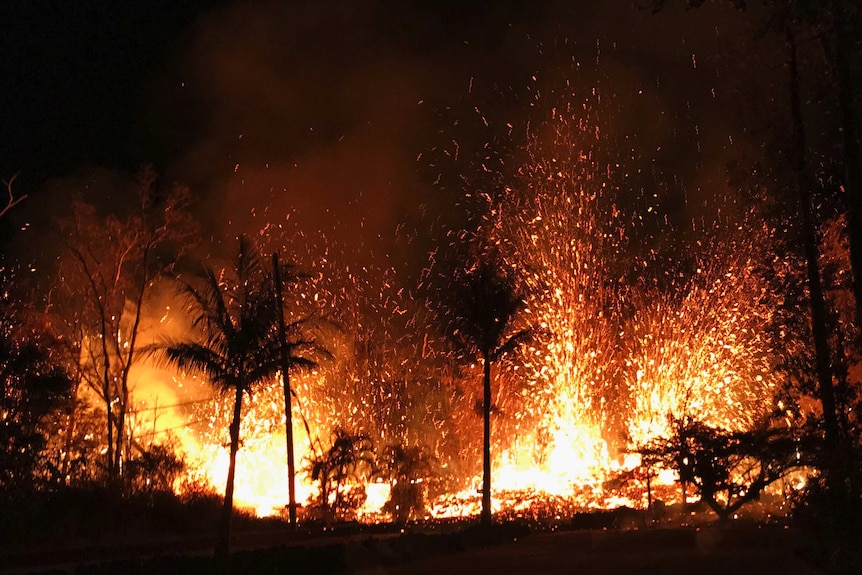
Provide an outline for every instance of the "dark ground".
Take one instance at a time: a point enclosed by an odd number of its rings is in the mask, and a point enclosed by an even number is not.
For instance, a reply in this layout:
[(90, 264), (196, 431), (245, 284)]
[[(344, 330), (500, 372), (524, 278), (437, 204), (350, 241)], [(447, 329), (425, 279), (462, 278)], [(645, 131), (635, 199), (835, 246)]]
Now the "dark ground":
[(485, 573), (497, 575), (520, 574), (563, 574), (572, 573), (596, 575), (641, 574), (692, 574), (701, 575), (724, 574), (735, 575), (779, 573), (783, 575), (805, 575), (823, 572), (814, 569), (800, 556), (802, 547), (797, 536), (785, 529), (746, 527), (742, 529), (709, 527), (698, 529), (667, 529), (628, 531), (567, 531), (532, 535), (504, 545), (454, 554), (433, 556), (414, 563), (364, 570), (363, 574), (415, 575), (434, 574), (452, 575)]
[(534, 532), (522, 525), (504, 524), (487, 531), (476, 526), (449, 531), (430, 533), (367, 532), (342, 535), (335, 533), (279, 542), (263, 537), (255, 541), (236, 540), (230, 561), (213, 562), (204, 546), (167, 549), (134, 558), (20, 566), (4, 573), (73, 573), (77, 575), (152, 575), (157, 573), (214, 574), (338, 573), (363, 575), (554, 574), (659, 574), (802, 575), (821, 573), (851, 573), (840, 569), (825, 570), (829, 558), (812, 559), (816, 554), (795, 531), (778, 526), (760, 526), (749, 524), (732, 524), (728, 526), (676, 527), (621, 530), (571, 530)]

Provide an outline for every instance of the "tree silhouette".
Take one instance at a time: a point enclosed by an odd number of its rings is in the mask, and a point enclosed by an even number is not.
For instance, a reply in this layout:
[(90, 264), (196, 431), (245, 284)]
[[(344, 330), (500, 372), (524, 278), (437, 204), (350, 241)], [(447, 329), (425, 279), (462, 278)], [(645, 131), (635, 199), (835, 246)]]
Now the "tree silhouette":
[[(843, 458), (840, 451), (847, 448), (840, 434), (831, 362), (828, 316), (819, 262), (820, 256), (817, 243), (819, 233), (813, 194), (816, 179), (808, 154), (809, 145), (806, 107), (813, 103), (837, 119), (832, 137), (841, 142), (842, 194), (848, 222), (847, 227), (856, 317), (857, 349), (862, 341), (862, 260), (862, 167), (859, 138), (858, 62), (862, 52), (852, 33), (862, 22), (862, 15), (855, 2), (844, 0), (830, 0), (826, 2), (812, 2), (808, 0), (788, 0), (781, 2), (765, 0), (760, 3), (768, 16), (768, 24), (761, 32), (770, 31), (783, 38), (786, 48), (787, 90), (792, 134), (785, 146), (790, 168), (794, 174), (802, 241), (806, 262), (814, 349), (814, 368), (818, 382), (818, 394), (823, 408), (824, 458), (821, 464), (835, 489), (840, 489)], [(826, 98), (807, 98), (803, 92), (804, 70), (800, 57), (802, 44), (817, 38), (818, 51), (826, 64), (829, 75), (819, 80), (832, 82), (831, 91), (838, 96), (832, 111)], [(651, 0), (653, 12), (661, 11), (667, 0)], [(748, 3), (744, 0), (729, 0), (736, 9), (745, 10)], [(705, 0), (687, 0), (688, 6), (696, 8), (704, 4)], [(816, 66), (818, 74), (823, 66)]]
[(511, 335), (513, 320), (524, 304), (523, 298), (518, 294), (513, 278), (505, 272), (499, 256), (486, 250), (469, 265), (456, 272), (449, 296), (444, 304), (449, 333), (455, 343), (470, 354), (481, 357), (483, 364), (483, 477), (481, 522), (485, 525), (491, 524), (491, 469), (490, 446), (491, 382), (491, 365), (503, 356), (518, 347), (530, 337), (530, 329), (521, 330)]
[(670, 438), (657, 438), (639, 450), (648, 466), (657, 465), (677, 471), (680, 483), (692, 484), (703, 502), (707, 504), (723, 523), (744, 505), (756, 500), (767, 486), (793, 470), (810, 462), (801, 458), (800, 442), (784, 430), (765, 426), (747, 431), (730, 431), (710, 426), (687, 417), (671, 418), (673, 434)]
[(48, 334), (44, 326), (29, 321), (22, 301), (10, 297), (9, 279), (0, 276), (0, 365), (0, 498), (12, 500), (36, 487), (36, 474), (47, 441), (46, 428), (50, 414), (61, 405), (72, 385), (71, 379), (51, 350), (55, 342)]
[(434, 457), (421, 446), (408, 446), (397, 444), (387, 446), (379, 459), (379, 475), (390, 483), (390, 496), (383, 509), (391, 514), (394, 521), (402, 524), (409, 519), (421, 519), (425, 510), (425, 494), (424, 483), (433, 473), (432, 465), (435, 461)]
[(168, 270), (184, 247), (191, 244), (197, 230), (188, 210), (190, 191), (180, 185), (160, 190), (155, 172), (146, 168), (138, 177), (135, 187), (136, 197), (127, 214), (100, 215), (94, 206), (82, 201), (74, 202), (72, 215), (59, 223), (66, 237), (59, 261), (58, 288), (53, 296), (59, 309), (54, 313), (60, 320), (54, 328), (76, 354), (71, 360), (79, 363), (79, 377), (100, 396), (105, 410), (107, 439), (106, 468), (109, 483), (116, 485), (129, 454), (126, 421), (131, 402), (131, 371), (141, 351), (138, 339), (144, 317), (143, 308), (157, 279)]
[(290, 384), (290, 372), (297, 369), (311, 369), (319, 365), (310, 355), (317, 354), (329, 355), (328, 351), (306, 336), (307, 319), (303, 318), (289, 322), (285, 321), (283, 290), (283, 284), (296, 276), (289, 270), (283, 270), (279, 262), (278, 253), (274, 252), (272, 256), (274, 299), (277, 317), (279, 364), (282, 377), (285, 411), (285, 421), (289, 498), (288, 508), (290, 525), (295, 528), (297, 520), (295, 488), (295, 467), (292, 406), (291, 397), (294, 393)]
[(223, 391), (234, 395), (233, 413), (229, 429), (230, 440), (229, 465), (222, 512), (215, 552), (217, 556), (226, 555), (229, 551), (237, 452), (239, 447), (243, 395), (262, 382), (273, 377), (280, 367), (275, 357), (276, 341), (276, 311), (271, 293), (266, 287), (265, 275), (257, 249), (247, 237), (241, 236), (232, 268), (223, 270), (208, 266), (198, 275), (181, 283), (181, 292), (187, 298), (188, 312), (193, 319), (194, 337), (189, 341), (167, 341), (159, 347), (164, 359), (178, 368), (196, 371), (207, 377), (211, 384)]
[[(320, 507), (324, 518), (329, 518), (346, 509), (357, 506), (362, 503), (354, 498), (345, 504), (343, 488), (351, 481), (357, 482), (367, 478), (374, 472), (375, 466), (374, 448), (370, 438), (362, 434), (352, 434), (341, 428), (337, 428), (333, 431), (331, 447), (309, 458), (307, 466), (308, 473), (312, 480), (319, 482)], [(333, 500), (330, 505), (331, 496)]]

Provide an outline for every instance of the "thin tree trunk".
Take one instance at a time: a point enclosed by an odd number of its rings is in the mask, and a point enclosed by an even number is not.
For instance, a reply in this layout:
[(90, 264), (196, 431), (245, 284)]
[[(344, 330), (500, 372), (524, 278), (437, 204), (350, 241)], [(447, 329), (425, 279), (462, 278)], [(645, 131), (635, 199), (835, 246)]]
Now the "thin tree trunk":
[[(847, 205), (850, 254), (856, 310), (857, 329), (862, 331), (862, 166), (859, 147), (854, 99), (856, 88), (849, 60), (852, 45), (846, 29), (847, 11), (840, 0), (831, 0), (832, 23), (835, 39), (835, 68), (842, 128), (841, 132), (845, 173), (845, 196)], [(858, 343), (862, 343), (862, 336), (857, 332)]]
[(802, 222), (803, 247), (807, 264), (807, 278), (811, 302), (812, 332), (815, 350), (815, 366), (818, 383), (818, 389), (823, 411), (826, 455), (826, 464), (829, 469), (834, 465), (833, 454), (838, 442), (838, 432), (835, 401), (830, 364), (830, 349), (828, 341), (827, 314), (819, 269), (819, 254), (811, 205), (810, 184), (806, 169), (805, 135), (801, 109), (796, 40), (793, 32), (788, 25), (786, 32), (789, 51), (789, 82), (793, 128), (793, 139), (791, 153), (793, 168), (796, 173), (800, 211)]
[(324, 467), (321, 471), (321, 506), (324, 516), (328, 516), (329, 504), (329, 484), (330, 480), (328, 467)]
[[(110, 358), (107, 345), (107, 316), (105, 308), (100, 302), (99, 306), (101, 335), (102, 368), (103, 383), (102, 381), (104, 398), (106, 406), (107, 430), (108, 434), (107, 441), (108, 480), (110, 487), (114, 489), (117, 476), (115, 462), (115, 452), (121, 439), (118, 435), (114, 436), (116, 423), (114, 417), (112, 403), (111, 369)], [(94, 294), (98, 292), (94, 286)]]
[(235, 401), (232, 420), (230, 427), (230, 448), (228, 474), (218, 535), (215, 550), (215, 557), (226, 557), (230, 550), (231, 526), (233, 511), (233, 501), (236, 466), (236, 459), (239, 443), (243, 391), (242, 386), (237, 386), (235, 394)]
[(681, 493), (681, 507), (683, 514), (687, 513), (687, 485), (688, 485), (687, 481), (680, 479)]
[[(102, 317), (102, 343), (103, 365), (103, 392), (106, 409), (107, 437), (107, 469), (109, 486), (113, 487), (115, 482), (116, 477), (114, 461), (114, 452), (115, 448), (114, 437), (114, 429), (115, 425), (113, 416), (112, 399), (112, 394), (110, 382), (110, 365), (107, 348), (104, 340), (107, 336), (105, 326), (105, 319)], [(119, 442), (119, 436), (116, 441)]]
[(491, 498), (491, 486), (490, 425), (491, 401), (491, 370), (490, 351), (486, 349), (483, 353), (484, 370), (483, 383), (483, 476), (481, 522), (484, 525), (490, 525), (492, 521)]
[[(114, 455), (114, 465), (115, 475), (121, 487), (124, 483), (122, 470), (123, 460), (123, 454), (127, 451), (126, 446), (125, 428), (126, 410), (125, 400), (121, 398), (118, 402), (118, 409), (115, 418), (116, 437)], [(120, 394), (123, 393), (121, 389)]]
[[(113, 452), (114, 447), (112, 406), (110, 378), (110, 359), (107, 346), (107, 327), (108, 315), (105, 307), (106, 303), (99, 295), (100, 291), (97, 286), (94, 274), (91, 270), (84, 255), (80, 250), (72, 249), (73, 254), (80, 264), (89, 284), (99, 314), (100, 326), (100, 343), (102, 355), (102, 388), (103, 396), (106, 406), (107, 440), (107, 470), (109, 487), (114, 488), (115, 473)], [(94, 355), (90, 351), (91, 358)]]
[(278, 252), (274, 252), (272, 256), (277, 304), (279, 338), (284, 399), (286, 443), (288, 476), (289, 504), (289, 524), (294, 530), (297, 525), (297, 511), (296, 504), (294, 442), (292, 420), (292, 407), (290, 381), (290, 359), (286, 338), (283, 305), (282, 284), (278, 258)]
[[(116, 350), (117, 360), (122, 366), (119, 389), (119, 406), (116, 424), (117, 428), (117, 438), (118, 448), (115, 454), (116, 468), (118, 475), (122, 477), (124, 460), (128, 458), (131, 451), (131, 437), (127, 443), (125, 437), (125, 424), (127, 419), (130, 396), (128, 381), (130, 372), (135, 358), (136, 342), (142, 318), (142, 306), (146, 293), (146, 288), (149, 281), (149, 273), (142, 274), (135, 303), (134, 321), (129, 333), (128, 352), (124, 358), (122, 351), (121, 333), (118, 328), (113, 339)], [(148, 259), (150, 251), (150, 246), (146, 245), (142, 258), (145, 270), (148, 270)]]
[(112, 415), (110, 395), (110, 390), (106, 388), (104, 391), (105, 393), (106, 414), (107, 434), (107, 454), (106, 452), (108, 480), (109, 487), (113, 485), (115, 476), (114, 472), (113, 457), (114, 450), (113, 433), (114, 427)]
[(648, 515), (652, 508), (653, 507), (652, 498), (651, 482), (652, 476), (651, 467), (648, 467), (646, 474), (647, 499), (647, 509)]
[(78, 402), (77, 397), (79, 384), (76, 384), (72, 393), (72, 401), (69, 413), (67, 415), (67, 423), (65, 431), (64, 443), (64, 447), (60, 465), (60, 473), (63, 485), (68, 485), (69, 481), (71, 462), (71, 451), (77, 420)]
[(339, 511), (341, 507), (341, 487), (343, 478), (341, 469), (339, 469), (338, 472), (334, 495), (334, 502), (332, 511), (333, 513), (333, 520)]

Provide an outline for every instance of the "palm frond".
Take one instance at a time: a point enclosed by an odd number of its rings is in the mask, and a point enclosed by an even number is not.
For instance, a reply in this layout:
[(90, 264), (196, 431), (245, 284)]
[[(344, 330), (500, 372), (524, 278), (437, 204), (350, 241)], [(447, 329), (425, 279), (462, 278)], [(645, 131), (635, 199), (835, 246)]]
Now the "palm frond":
[(237, 387), (236, 375), (231, 370), (227, 358), (210, 348), (198, 343), (186, 342), (179, 342), (167, 345), (163, 352), (166, 361), (180, 369), (196, 371), (206, 375), (210, 383), (218, 387)]
[(527, 328), (517, 332), (508, 338), (505, 342), (492, 352), (491, 360), (495, 362), (504, 356), (510, 353), (524, 344), (528, 343), (534, 337), (534, 330)]
[(454, 284), (445, 307), (445, 313), (449, 326), (449, 331), (459, 343), (475, 352), (490, 352), (500, 346), (502, 338), (516, 315), (524, 305), (524, 300), (517, 291), (513, 280), (505, 274), (503, 266), (494, 257), (487, 255), (456, 273)]

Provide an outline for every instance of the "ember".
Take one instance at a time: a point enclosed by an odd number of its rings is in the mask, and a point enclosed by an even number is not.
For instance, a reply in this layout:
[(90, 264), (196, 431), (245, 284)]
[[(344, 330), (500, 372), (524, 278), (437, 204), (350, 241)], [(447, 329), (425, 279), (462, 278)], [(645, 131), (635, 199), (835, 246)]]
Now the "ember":
[[(490, 198), (485, 223), (489, 240), (497, 245), (526, 291), (526, 307), (518, 323), (536, 328), (536, 336), (518, 357), (500, 365), (494, 405), (493, 435), (495, 511), (529, 515), (534, 507), (576, 510), (646, 505), (645, 484), (609, 487), (608, 480), (641, 465), (635, 449), (670, 433), (669, 418), (687, 415), (728, 430), (745, 430), (770, 410), (776, 384), (772, 369), (773, 353), (762, 331), (775, 304), (770, 286), (759, 277), (750, 244), (769, 250), (769, 231), (743, 222), (701, 230), (671, 255), (641, 250), (630, 238), (645, 224), (638, 215), (626, 219), (619, 206), (627, 203), (610, 170), (597, 164), (591, 153), (601, 134), (573, 111), (566, 117), (555, 109), (540, 131), (553, 135), (528, 139), (526, 162), (500, 197)], [(293, 416), (298, 462), (324, 450), (325, 437), (337, 427), (364, 431), (381, 448), (391, 444), (430, 445), (441, 468), (427, 511), (430, 517), (452, 517), (478, 514), (480, 479), (475, 463), (463, 463), (468, 454), (478, 454), (479, 425), (473, 414), (479, 371), (475, 366), (458, 372), (443, 347), (428, 339), (431, 327), (423, 328), (422, 340), (407, 334), (428, 322), (424, 308), (390, 268), (378, 279), (373, 269), (334, 269), (331, 246), (314, 265), (320, 274), (303, 286), (295, 302), (327, 305), (355, 333), (326, 332), (333, 359), (313, 372), (292, 376), (297, 394)], [(261, 515), (280, 514), (286, 504), (286, 473), (284, 465), (283, 399), (277, 384), (256, 391), (243, 416), (243, 445), (238, 459), (237, 502)], [(216, 402), (195, 410), (207, 423), (182, 437), (194, 476), (219, 490), (226, 474), (225, 433), (230, 405)], [(367, 483), (358, 515), (377, 521), (390, 494), (390, 483)], [(299, 478), (299, 501), (306, 506), (314, 504), (318, 487), (305, 472)], [(673, 481), (673, 473), (661, 470), (652, 482), (667, 485)], [(449, 388), (457, 393), (444, 402), (434, 397)]]

